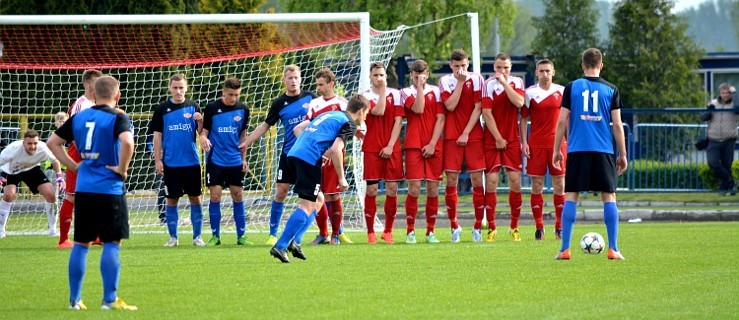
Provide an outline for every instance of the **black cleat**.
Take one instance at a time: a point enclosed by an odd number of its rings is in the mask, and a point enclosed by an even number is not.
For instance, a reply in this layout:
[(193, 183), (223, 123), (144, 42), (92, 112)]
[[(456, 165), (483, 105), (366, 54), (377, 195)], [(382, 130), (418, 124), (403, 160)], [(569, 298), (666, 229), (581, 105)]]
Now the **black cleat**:
[(282, 250), (275, 246), (273, 246), (270, 250), (270, 255), (280, 260), (281, 262), (286, 263), (290, 263), (288, 256), (286, 251)]
[(535, 234), (535, 240), (544, 240), (544, 236), (545, 230), (543, 229), (536, 229)]
[(291, 241), (287, 248), (287, 250), (291, 253), (293, 257), (305, 260), (308, 258), (306, 256), (303, 252), (301, 246), (297, 245), (294, 241)]
[(555, 240), (561, 240), (562, 238), (562, 229), (555, 229)]

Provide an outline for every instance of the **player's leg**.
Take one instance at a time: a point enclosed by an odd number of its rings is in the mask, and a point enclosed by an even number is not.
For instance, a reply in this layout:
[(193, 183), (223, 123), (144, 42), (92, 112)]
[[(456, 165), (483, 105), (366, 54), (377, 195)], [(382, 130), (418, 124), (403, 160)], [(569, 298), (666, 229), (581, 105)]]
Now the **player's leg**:
[(6, 226), (9, 219), (11, 213), (12, 203), (15, 197), (17, 190), (17, 184), (20, 183), (20, 180), (16, 180), (13, 175), (6, 175), (4, 172), (2, 177), (7, 179), (6, 184), (3, 189), (3, 197), (0, 203), (0, 238), (4, 238), (6, 235)]
[(366, 188), (364, 213), (365, 223), (367, 231), (368, 243), (375, 244), (377, 240), (374, 228), (374, 223), (376, 216), (376, 198), (379, 184), (379, 180), (368, 180)]
[(405, 210), (406, 208), (406, 243), (416, 243), (415, 234), (415, 223), (418, 211), (418, 198), (420, 194), (421, 185), (421, 181), (417, 180), (411, 180), (408, 184), (408, 193), (406, 199)]
[(84, 193), (80, 193), (78, 198), (82, 200), (77, 210), (78, 211), (74, 216), (75, 231), (74, 240), (68, 263), (68, 281), (70, 292), (69, 301), (71, 309), (86, 309), (81, 296), (83, 281), (86, 270), (86, 260), (91, 242), (97, 238), (98, 234), (97, 226), (99, 217), (100, 199)]
[(120, 257), (121, 240), (129, 237), (128, 209), (127, 205), (125, 195), (93, 195), (99, 198), (98, 202), (100, 210), (101, 219), (100, 223), (103, 227), (98, 231), (100, 240), (103, 242), (103, 250), (100, 260), (100, 270), (102, 278), (103, 290), (103, 300), (102, 309), (136, 310), (138, 309), (134, 306), (129, 305), (117, 296), (117, 290), (119, 286), (120, 272), (121, 268)]
[(615, 156), (611, 154), (601, 153), (594, 153), (593, 158), (593, 164), (591, 172), (591, 177), (595, 180), (591, 180), (593, 185), (591, 190), (601, 191), (601, 198), (604, 204), (604, 222), (606, 226), (608, 238), (608, 259), (624, 260), (624, 258), (621, 254), (618, 247), (619, 214), (616, 202), (616, 194), (618, 174), (616, 170), (616, 163)]
[(442, 159), (443, 167), (446, 177), (445, 200), (447, 211), (450, 220), (457, 220), (458, 195), (457, 190), (459, 175), (461, 171), (464, 158), (464, 147), (458, 146), (454, 140), (444, 140)]
[(339, 234), (343, 217), (343, 209), (340, 198), (340, 194), (335, 193), (333, 194), (324, 194), (325, 199), (328, 204), (329, 219), (331, 226), (331, 244), (340, 244)]
[(184, 176), (181, 176), (178, 168), (169, 167), (165, 165), (163, 179), (166, 205), (165, 212), (165, 219), (169, 235), (169, 240), (163, 245), (166, 247), (173, 247), (178, 245), (178, 227), (179, 223), (178, 204), (180, 197), (184, 194), (183, 190)]
[(397, 213), (398, 182), (399, 181), (385, 181), (386, 195), (386, 200), (384, 205), (385, 223), (383, 233), (381, 237), (387, 243), (393, 243), (394, 241), (392, 235), (395, 220)]
[(439, 204), (438, 193), (438, 182), (432, 181), (427, 181), (427, 193), (426, 214), (427, 230), (426, 235), (426, 239), (428, 243), (439, 243), (439, 240), (435, 236), (434, 231), (435, 223), (437, 219), (438, 209)]
[[(485, 214), (486, 206), (485, 190), (483, 187), (483, 173), (487, 168), (491, 167), (487, 162), (486, 156), (488, 152), (486, 152), (485, 143), (481, 140), (477, 140), (473, 141), (469, 141), (467, 145), (464, 149), (465, 162), (467, 165), (467, 169), (470, 175), (473, 193), (473, 203), (476, 223), (481, 220)], [(480, 229), (479, 226), (473, 229), (473, 239), (474, 241), (476, 236), (474, 230), (475, 229)]]
[[(74, 245), (69, 240), (69, 233), (72, 224), (73, 218), (76, 188), (77, 172), (70, 170), (66, 170), (65, 173), (66, 188), (65, 192), (65, 196), (60, 209), (59, 210), (59, 217), (60, 235), (58, 248), (70, 248)], [(74, 147), (69, 147), (68, 154), (77, 162), (82, 161)]]
[(271, 204), (270, 215), (269, 236), (266, 244), (273, 246), (277, 239), (277, 235), (284, 210), (284, 203), (290, 184), (295, 184), (295, 173), (291, 171), (287, 164), (287, 155), (283, 152), (280, 156), (278, 166), (275, 196)]
[[(488, 227), (486, 242), (493, 242), (497, 240), (497, 230), (495, 221), (496, 217), (497, 195), (496, 191), (499, 181), (499, 175), (500, 165), (487, 172), (485, 176), (486, 182), (485, 207), (485, 214), (487, 219)], [(475, 230), (480, 230), (481, 226), (481, 222), (478, 224), (476, 220)], [(476, 241), (479, 239), (475, 238), (473, 239)]]
[(37, 186), (38, 193), (42, 195), (45, 200), (44, 207), (44, 211), (47, 217), (48, 228), (50, 236), (57, 236), (56, 226), (58, 218), (58, 212), (56, 206), (56, 194), (53, 187), (51, 183), (46, 182)]
[(532, 213), (535, 223), (536, 228), (535, 237), (536, 240), (544, 240), (544, 226), (543, 217), (544, 205), (543, 190), (544, 180), (545, 180), (543, 176), (538, 176), (530, 175), (531, 183), (531, 197), (530, 202)]
[(233, 203), (233, 213), (234, 223), (236, 227), (237, 239), (237, 245), (251, 245), (252, 243), (246, 239), (245, 235), (246, 225), (246, 216), (243, 198), (243, 187), (244, 173), (240, 167), (230, 168), (230, 172), (226, 181), (230, 191)]
[(520, 217), (522, 204), (521, 183), (521, 172), (507, 168), (506, 171), (510, 188), (509, 193), (509, 204), (511, 215), (509, 234), (514, 241), (521, 241), (520, 234), (518, 227), (518, 222)]
[(190, 205), (190, 218), (193, 229), (193, 245), (198, 246), (203, 246), (206, 244), (202, 239), (203, 211), (202, 202), (202, 189), (201, 170), (200, 166), (196, 165), (195, 166), (183, 168), (179, 171), (178, 177), (182, 179), (183, 192), (187, 195)]
[(164, 182), (164, 176), (159, 174), (155, 174), (155, 181), (154, 185), (157, 190), (157, 202), (156, 204), (158, 212), (158, 219), (161, 224), (166, 224), (166, 208), (167, 204), (166, 197), (166, 190)]
[(561, 240), (562, 234), (562, 214), (566, 198), (565, 195), (565, 178), (564, 174), (557, 176), (552, 176), (552, 182), (554, 190), (553, 200), (555, 209), (555, 240)]
[(566, 200), (563, 208), (562, 217), (562, 241), (560, 250), (556, 259), (568, 259), (569, 252), (573, 230), (576, 218), (577, 206), (580, 191), (587, 191), (591, 190), (590, 180), (592, 172), (591, 169), (593, 163), (590, 152), (577, 152), (568, 154), (566, 169), (568, 173), (565, 176), (565, 192)]
[(220, 236), (220, 227), (222, 214), (221, 213), (221, 203), (222, 189), (225, 184), (223, 168), (219, 166), (210, 163), (206, 165), (206, 185), (209, 190), (209, 218), (212, 235), (211, 239), (208, 241), (208, 245), (221, 245)]

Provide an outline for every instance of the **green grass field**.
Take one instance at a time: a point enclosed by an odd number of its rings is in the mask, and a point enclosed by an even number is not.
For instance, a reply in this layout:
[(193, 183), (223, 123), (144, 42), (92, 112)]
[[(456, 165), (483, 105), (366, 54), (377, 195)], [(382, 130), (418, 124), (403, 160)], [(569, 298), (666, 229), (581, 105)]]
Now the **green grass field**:
[[(578, 224), (575, 230), (573, 261), (552, 261), (560, 243), (551, 238), (540, 242), (533, 241), (533, 226), (522, 226), (524, 241), (515, 244), (503, 233), (495, 244), (473, 243), (467, 228), (462, 243), (451, 244), (447, 230), (436, 230), (442, 244), (366, 245), (364, 233), (350, 234), (356, 243), (351, 245), (306, 247), (307, 261), (293, 259), (291, 264), (283, 264), (268, 255), (268, 246), (236, 247), (234, 234), (224, 234), (225, 244), (215, 248), (196, 248), (189, 245), (188, 235), (182, 235), (180, 248), (163, 248), (167, 235), (133, 235), (121, 251), (122, 269), (119, 295), (140, 310), (131, 312), (98, 310), (102, 292), (99, 268), (100, 246), (90, 251), (82, 296), (90, 311), (67, 311), (68, 290), (66, 269), (69, 251), (54, 248), (56, 238), (37, 236), (10, 236), (0, 241), (0, 319), (98, 319), (117, 318), (138, 319), (295, 319), (335, 319), (564, 318), (672, 319), (679, 318), (724, 319), (735, 318), (739, 312), (739, 258), (738, 223), (664, 223), (620, 224), (620, 246), (626, 261), (608, 261), (605, 254), (585, 255), (579, 251), (579, 237), (590, 230), (606, 235), (603, 224)], [(260, 244), (267, 238), (261, 234), (253, 234), (250, 239)], [(401, 240), (405, 230), (396, 229), (396, 240)], [(315, 233), (309, 231), (306, 240)]]

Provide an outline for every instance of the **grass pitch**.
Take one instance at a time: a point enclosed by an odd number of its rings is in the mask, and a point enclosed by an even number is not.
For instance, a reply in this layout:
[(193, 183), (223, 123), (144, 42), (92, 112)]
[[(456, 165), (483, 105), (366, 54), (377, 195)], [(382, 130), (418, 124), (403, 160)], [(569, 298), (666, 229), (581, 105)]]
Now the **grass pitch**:
[[(621, 224), (619, 243), (626, 261), (608, 261), (605, 254), (585, 255), (579, 251), (579, 237), (591, 230), (606, 235), (603, 224), (576, 224), (573, 243), (573, 261), (553, 261), (559, 246), (549, 228), (546, 241), (533, 241), (534, 226), (522, 226), (523, 242), (513, 243), (501, 227), (497, 243), (472, 243), (469, 228), (465, 229), (462, 243), (451, 244), (448, 229), (436, 229), (442, 244), (425, 244), (419, 227), (418, 245), (403, 245), (404, 230), (396, 229), (396, 245), (367, 245), (365, 234), (351, 233), (354, 245), (304, 247), (308, 261), (293, 259), (291, 264), (283, 264), (269, 256), (267, 245), (235, 246), (235, 234), (223, 235), (224, 244), (214, 248), (195, 248), (189, 242), (190, 235), (182, 235), (180, 247), (163, 248), (167, 235), (134, 235), (121, 249), (122, 270), (119, 296), (139, 308), (138, 312), (102, 311), (99, 307), (102, 291), (99, 269), (100, 246), (90, 250), (82, 297), (90, 311), (67, 311), (68, 288), (66, 271), (69, 251), (54, 248), (56, 238), (40, 236), (11, 236), (0, 240), (0, 319), (99, 319), (116, 318), (139, 319), (312, 319), (317, 318), (336, 319), (563, 318), (673, 319), (680, 318), (722, 319), (735, 318), (739, 310), (739, 259), (738, 222), (719, 223), (665, 223)], [(248, 234), (251, 240), (261, 244), (266, 238), (264, 234)], [(314, 232), (307, 232), (306, 243), (313, 237)]]

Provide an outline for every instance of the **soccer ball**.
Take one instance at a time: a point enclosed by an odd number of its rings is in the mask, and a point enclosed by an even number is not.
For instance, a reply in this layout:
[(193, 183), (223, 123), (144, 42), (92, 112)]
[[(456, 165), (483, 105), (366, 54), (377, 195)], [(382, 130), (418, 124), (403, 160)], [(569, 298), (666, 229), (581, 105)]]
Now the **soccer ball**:
[(599, 234), (594, 232), (590, 232), (581, 237), (580, 244), (582, 249), (584, 253), (589, 254), (597, 254), (602, 252), (605, 246), (605, 241), (603, 237)]

